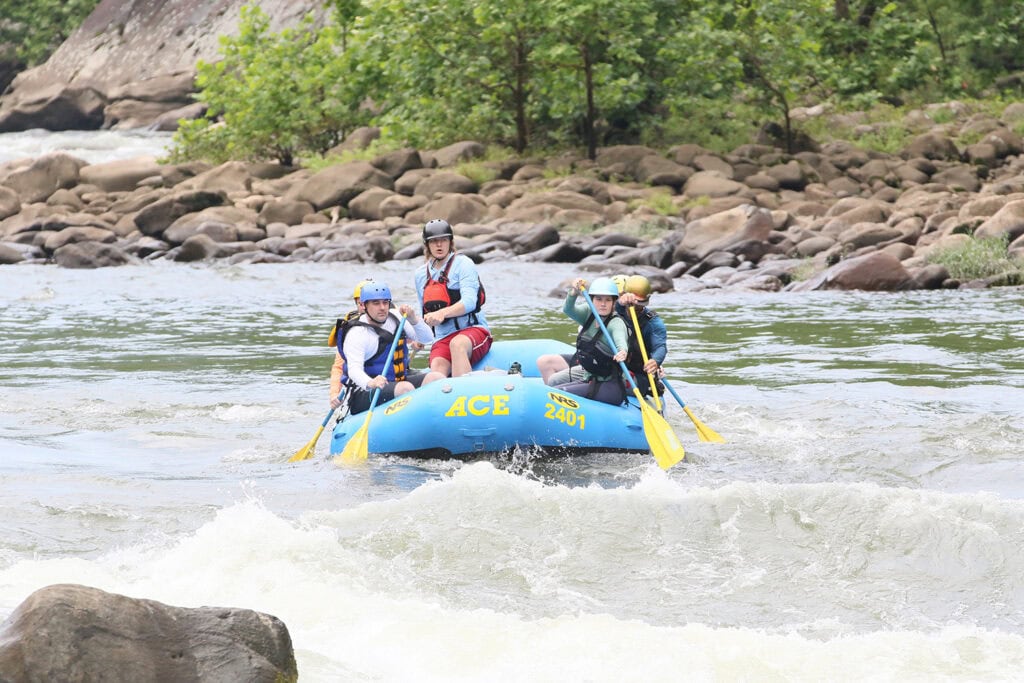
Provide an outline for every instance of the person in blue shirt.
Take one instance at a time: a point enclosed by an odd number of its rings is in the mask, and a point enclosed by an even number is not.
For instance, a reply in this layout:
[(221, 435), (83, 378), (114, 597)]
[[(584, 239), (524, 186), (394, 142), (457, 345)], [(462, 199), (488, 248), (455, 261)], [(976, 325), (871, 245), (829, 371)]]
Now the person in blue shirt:
[[(616, 304), (616, 311), (632, 327), (633, 323), (628, 307), (635, 307), (642, 337), (648, 356), (648, 361), (644, 363), (639, 347), (631, 348), (626, 364), (636, 380), (641, 393), (648, 396), (652, 395), (649, 376), (653, 376), (656, 382), (664, 373), (662, 366), (667, 356), (667, 331), (663, 319), (652, 309), (648, 308), (652, 288), (649, 279), (641, 275), (634, 275), (620, 279), (621, 275), (614, 278), (620, 285), (622, 291)], [(658, 381), (658, 393), (661, 394), (665, 391)]]
[(444, 219), (433, 219), (423, 227), (423, 238), (426, 261), (415, 271), (415, 284), (424, 322), (433, 329), (434, 339), (429, 358), (429, 372), (423, 382), (427, 383), (450, 376), (457, 377), (470, 372), (473, 364), (487, 353), (493, 340), (482, 308), (485, 298), (475, 263), (468, 257), (455, 252), (453, 227)]

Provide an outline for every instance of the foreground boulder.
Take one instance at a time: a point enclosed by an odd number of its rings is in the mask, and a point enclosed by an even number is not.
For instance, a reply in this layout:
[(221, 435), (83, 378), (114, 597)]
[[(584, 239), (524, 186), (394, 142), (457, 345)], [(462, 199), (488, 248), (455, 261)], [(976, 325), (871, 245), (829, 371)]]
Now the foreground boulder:
[(129, 681), (222, 682), (297, 681), (298, 674), (287, 626), (275, 617), (245, 609), (205, 607), (192, 609), (169, 606), (155, 601), (130, 598), (79, 585), (66, 584), (44, 587), (28, 597), (0, 627), (0, 680), (25, 682), (62, 681)]

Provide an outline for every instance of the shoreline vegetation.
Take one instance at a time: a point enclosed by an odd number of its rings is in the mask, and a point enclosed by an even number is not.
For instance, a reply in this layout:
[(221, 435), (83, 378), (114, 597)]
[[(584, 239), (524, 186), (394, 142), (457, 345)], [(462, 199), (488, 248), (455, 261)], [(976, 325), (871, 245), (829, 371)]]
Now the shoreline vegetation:
[(196, 66), (198, 118), (180, 120), (171, 157), (89, 165), (63, 154), (0, 165), (0, 263), (54, 263), (68, 267), (94, 267), (150, 260), (256, 262), (303, 261), (377, 261), (419, 257), (418, 229), (428, 218), (444, 217), (455, 226), (458, 246), (476, 260), (514, 258), (645, 269), (666, 287), (708, 288), (889, 290), (1021, 285), (1024, 250), (1024, 104), (1020, 103), (1024, 47), (1013, 41), (1024, 19), (1003, 4), (972, 9), (940, 1), (943, 12), (915, 3), (772, 1), (737, 9), (734, 3), (580, 2), (544, 4), (466, 0), (448, 3), (429, 13), (415, 0), (333, 0), (330, 16), (271, 33), (271, 19), (255, 4), (241, 8), (238, 35), (222, 37), (217, 59)]

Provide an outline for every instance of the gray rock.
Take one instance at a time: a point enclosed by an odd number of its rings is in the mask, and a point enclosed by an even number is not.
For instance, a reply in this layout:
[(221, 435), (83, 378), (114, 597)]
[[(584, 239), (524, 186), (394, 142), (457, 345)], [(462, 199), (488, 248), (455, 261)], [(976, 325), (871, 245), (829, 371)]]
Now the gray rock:
[(345, 206), (352, 199), (371, 187), (394, 189), (394, 182), (390, 176), (377, 169), (367, 162), (357, 161), (325, 168), (312, 176), (307, 180), (298, 184), (284, 196), (288, 199), (309, 202), (318, 210), (337, 205)]
[(87, 269), (125, 265), (133, 262), (133, 258), (123, 250), (114, 245), (97, 242), (81, 242), (64, 245), (55, 251), (53, 257), (55, 262), (62, 267), (80, 269)]
[(795, 291), (833, 290), (896, 291), (907, 289), (913, 286), (913, 280), (910, 274), (898, 260), (890, 254), (876, 251), (868, 254), (847, 259), (829, 268), (811, 279), (797, 283), (789, 288)]
[(223, 193), (191, 190), (186, 190), (160, 199), (140, 210), (134, 220), (142, 235), (159, 236), (175, 221), (185, 215), (198, 212), (210, 207), (223, 205), (227, 199)]
[(95, 185), (105, 192), (129, 191), (134, 190), (141, 179), (160, 174), (160, 167), (154, 157), (144, 156), (134, 158), (87, 165), (82, 167), (79, 173), (81, 182)]
[(71, 188), (79, 182), (80, 170), (87, 163), (62, 151), (43, 155), (19, 166), (0, 176), (0, 184), (17, 192), (22, 202), (26, 204), (43, 201), (60, 188)]
[[(105, 96), (90, 85), (66, 85), (62, 83), (48, 83), (38, 90), (31, 90), (23, 87), (16, 91), (16, 96), (7, 97), (0, 104), (0, 132), (12, 132), (40, 128), (51, 130), (89, 130), (99, 128), (103, 122), (103, 111), (107, 103)], [(20, 74), (12, 86), (18, 88), (24, 74)]]
[(299, 676), (287, 627), (275, 617), (245, 609), (209, 607), (188, 609), (109, 593), (85, 586), (65, 584), (46, 587), (30, 595), (0, 627), (0, 680), (9, 681), (172, 681), (176, 683), (295, 682)]
[(25, 260), (25, 257), (20, 249), (6, 243), (0, 242), (0, 265), (7, 265), (21, 262), (21, 261)]
[(960, 153), (955, 144), (949, 137), (935, 133), (927, 133), (917, 137), (901, 151), (900, 155), (906, 159), (914, 157), (922, 157), (935, 160), (960, 160)]
[(395, 179), (399, 178), (407, 171), (423, 167), (423, 162), (418, 150), (411, 148), (403, 148), (377, 157), (370, 162), (374, 166)]
[(16, 214), (21, 210), (21, 203), (16, 191), (0, 184), (0, 221)]
[(467, 161), (483, 157), (487, 149), (481, 143), (474, 141), (460, 141), (434, 151), (432, 155), (438, 167), (449, 167), (464, 161)]
[(415, 186), (415, 194), (424, 196), (429, 199), (433, 199), (442, 194), (453, 193), (463, 194), (468, 193), (475, 193), (477, 189), (477, 184), (466, 176), (450, 171), (439, 171), (424, 178)]
[(561, 238), (555, 227), (550, 224), (540, 224), (513, 238), (512, 243), (516, 253), (521, 254), (535, 252), (547, 247), (557, 244)]

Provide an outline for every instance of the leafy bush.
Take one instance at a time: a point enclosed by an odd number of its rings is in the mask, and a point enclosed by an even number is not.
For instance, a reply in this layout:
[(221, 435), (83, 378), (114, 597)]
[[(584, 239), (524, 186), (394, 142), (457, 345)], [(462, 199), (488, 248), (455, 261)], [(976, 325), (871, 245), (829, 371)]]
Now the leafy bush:
[(757, 122), (765, 117), (767, 113), (763, 109), (748, 103), (719, 99), (694, 98), (678, 100), (669, 115), (663, 120), (647, 127), (641, 137), (641, 143), (662, 148), (680, 142), (697, 142), (706, 149), (721, 153), (731, 152), (741, 145), (751, 142), (757, 132)]
[(13, 46), (14, 57), (29, 66), (41, 63), (68, 37), (95, 8), (100, 0), (0, 0), (0, 57), (5, 46)]
[(952, 277), (962, 281), (981, 279), (1010, 273), (1010, 281), (1024, 282), (1024, 272), (1020, 264), (1009, 259), (1007, 253), (1008, 238), (992, 238), (972, 238), (958, 246), (934, 250), (928, 257), (928, 261), (945, 266)]
[[(242, 7), (238, 37), (221, 37), (220, 61), (213, 63), (200, 62), (197, 66), (197, 84), (200, 89), (199, 99), (210, 105), (206, 119), (191, 123), (176, 135), (175, 158), (201, 158), (216, 162), (228, 158), (275, 160), (289, 166), (302, 154), (321, 154), (341, 141), (348, 131), (366, 122), (370, 114), (362, 109), (358, 80), (347, 77), (347, 71), (353, 66), (339, 46), (341, 33), (337, 25), (317, 30), (308, 16), (298, 28), (270, 34), (268, 16), (257, 6)], [(223, 121), (223, 130), (217, 129), (213, 122)]]
[(680, 208), (674, 203), (672, 195), (666, 191), (656, 191), (648, 194), (641, 199), (631, 200), (628, 204), (631, 211), (641, 207), (649, 209), (662, 216), (674, 216), (679, 215)]
[(461, 162), (455, 166), (454, 171), (468, 178), (473, 181), (478, 185), (494, 180), (499, 177), (499, 172), (495, 167), (486, 165), (484, 162), (474, 161)]

